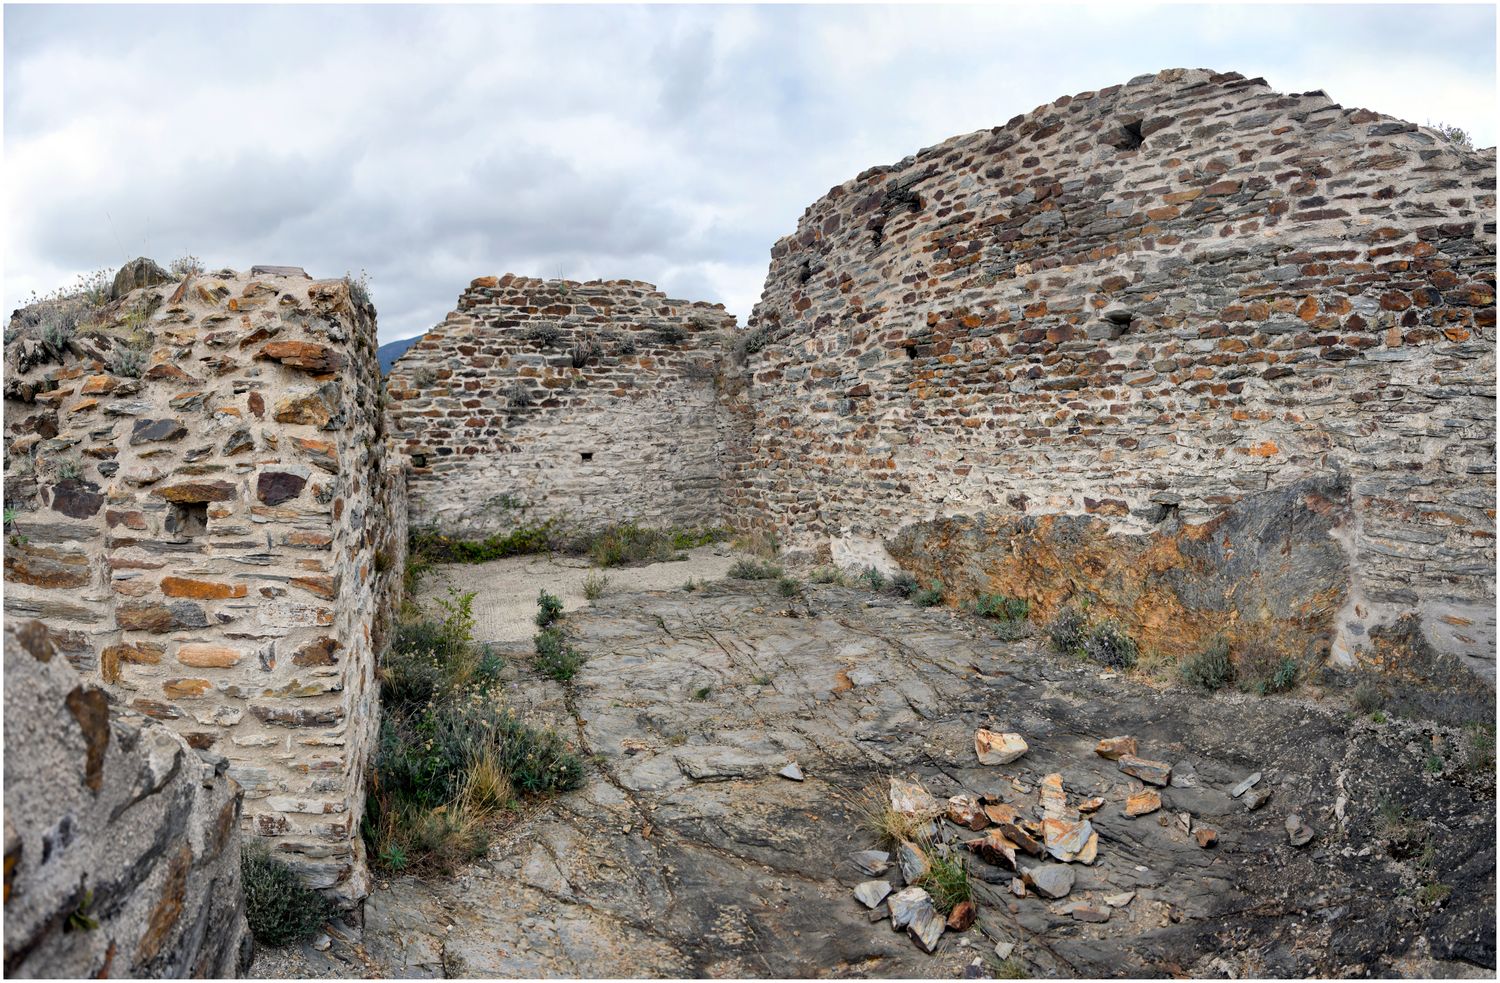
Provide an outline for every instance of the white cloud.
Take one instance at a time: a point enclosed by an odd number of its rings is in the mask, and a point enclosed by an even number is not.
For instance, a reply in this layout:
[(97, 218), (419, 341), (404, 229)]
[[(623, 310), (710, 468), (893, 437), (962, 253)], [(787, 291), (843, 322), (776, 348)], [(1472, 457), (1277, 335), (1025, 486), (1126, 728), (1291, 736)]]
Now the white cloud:
[(319, 276), (368, 269), (386, 340), (415, 333), (439, 321), (472, 276), (498, 272), (649, 279), (674, 296), (723, 302), (743, 318), (758, 297), (771, 246), (818, 196), (872, 164), (888, 163), (947, 137), (1004, 122), (1049, 100), (1171, 66), (1211, 67), (1263, 76), (1282, 90), (1324, 89), (1337, 100), (1418, 121), (1439, 120), (1472, 129), (1481, 144), (1494, 143), (1494, 10), (1480, 7), (1204, 7), (1119, 4), (1085, 7), (335, 7), (7, 8), (5, 12), (5, 302), (143, 252), (163, 261), (193, 251), (212, 266), (296, 262)]

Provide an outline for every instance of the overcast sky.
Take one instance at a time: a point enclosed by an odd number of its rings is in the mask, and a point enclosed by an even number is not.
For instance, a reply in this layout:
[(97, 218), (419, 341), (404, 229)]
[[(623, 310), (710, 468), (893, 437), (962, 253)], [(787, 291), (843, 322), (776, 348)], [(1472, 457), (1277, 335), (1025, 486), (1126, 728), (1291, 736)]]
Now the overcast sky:
[(1203, 67), (1263, 76), (1281, 91), (1325, 90), (1337, 101), (1420, 122), (1441, 121), (1471, 129), (1481, 147), (1495, 143), (1495, 12), (1490, 6), (1133, 6), (1120, 2), (1098, 7), (119, 7), (6, 7), (4, 11), (5, 307), (141, 253), (163, 262), (193, 252), (211, 267), (298, 264), (317, 277), (368, 271), (384, 341), (419, 333), (440, 320), (472, 277), (493, 274), (648, 279), (676, 297), (724, 302), (743, 321), (758, 296), (772, 245), (819, 195), (863, 170), (956, 135), (1001, 123), (1052, 99), (1169, 67)]

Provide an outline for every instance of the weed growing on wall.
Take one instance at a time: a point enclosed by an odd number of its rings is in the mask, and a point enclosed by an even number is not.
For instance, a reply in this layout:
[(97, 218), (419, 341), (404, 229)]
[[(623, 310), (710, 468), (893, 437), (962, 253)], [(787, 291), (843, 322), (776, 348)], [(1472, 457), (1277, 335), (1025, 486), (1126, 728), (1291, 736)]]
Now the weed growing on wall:
[(249, 839), (243, 849), (241, 856), (241, 876), (247, 921), (252, 935), (259, 944), (278, 947), (305, 941), (317, 934), (331, 913), (328, 901), (316, 891), (306, 888), (291, 867), (274, 858), (262, 840)]

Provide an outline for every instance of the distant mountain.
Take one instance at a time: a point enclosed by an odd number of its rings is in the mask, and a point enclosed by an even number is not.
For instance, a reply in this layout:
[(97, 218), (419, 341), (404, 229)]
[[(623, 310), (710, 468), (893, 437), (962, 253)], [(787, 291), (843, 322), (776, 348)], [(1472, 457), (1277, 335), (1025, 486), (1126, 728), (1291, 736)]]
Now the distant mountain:
[(388, 374), (394, 361), (423, 336), (418, 335), (412, 337), (394, 341), (379, 347), (377, 353), (382, 375)]

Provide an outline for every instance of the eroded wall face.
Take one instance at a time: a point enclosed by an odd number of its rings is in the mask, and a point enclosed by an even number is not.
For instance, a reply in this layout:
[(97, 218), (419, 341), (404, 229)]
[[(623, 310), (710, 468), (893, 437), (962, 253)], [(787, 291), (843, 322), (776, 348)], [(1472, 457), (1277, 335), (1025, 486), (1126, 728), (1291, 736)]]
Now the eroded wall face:
[(247, 970), (251, 951), (240, 886), (240, 791), (221, 769), (204, 760), (175, 733), (137, 712), (117, 706), (67, 664), (48, 628), (38, 621), (7, 622), (4, 633), (5, 847), (4, 889), (5, 973), (10, 978), (186, 977), (229, 978)]
[[(996, 129), (958, 138), (839, 186), (809, 208), (794, 235), (778, 243), (752, 326), (763, 349), (750, 355), (737, 411), (751, 416), (749, 446), (727, 491), (737, 526), (769, 526), (791, 548), (818, 557), (894, 558), (963, 595), (977, 590), (1023, 591), (1045, 612), (1084, 592), (1166, 651), (1191, 651), (1216, 621), (1232, 634), (1274, 634), (1341, 658), (1373, 653), (1370, 631), (1415, 613), (1429, 642), (1494, 672), (1494, 155), (1455, 147), (1431, 131), (1369, 112), (1338, 107), (1322, 94), (1281, 95), (1239, 76), (1177, 70), (1057, 101)], [(1215, 558), (1194, 553), (1212, 603), (1166, 576), (1110, 573), (1111, 540), (1169, 570), (1185, 544), (1236, 508)], [(1199, 611), (1201, 631), (1162, 630), (1182, 609)], [(1257, 594), (1228, 584), (1228, 570), (1276, 584)], [(1327, 521), (1291, 523), (1293, 498)], [(1226, 566), (1236, 552), (1261, 557), (1258, 567)], [(1302, 567), (1289, 558), (1306, 548), (1320, 558)], [(1312, 498), (1281, 495), (1312, 480)], [(976, 550), (984, 525), (1002, 532)]]
[[(83, 328), (60, 348), (32, 335), (6, 345), (6, 505), (16, 510), (5, 555), (5, 616), (43, 619), (68, 661), (130, 708), (168, 724), (195, 748), (227, 757), (229, 775), (244, 788), (243, 822), (316, 886), (346, 900), (364, 896), (367, 880), (359, 831), (368, 756), (379, 717), (373, 667), (396, 602), (404, 547), (404, 485), (385, 465), (373, 309), (342, 280), (313, 281), (298, 272), (223, 272), (138, 289), (111, 309), (100, 328)], [(119, 354), (132, 346), (141, 354), (133, 375)]]
[(507, 276), (478, 278), (460, 297), (458, 308), (397, 360), (388, 379), (390, 429), (396, 453), (407, 465), (411, 526), (473, 539), (554, 518), (587, 527), (633, 519), (651, 525), (714, 526), (722, 522), (723, 418), (719, 397), (723, 334), (735, 320), (718, 306), (669, 299), (648, 284), (631, 281), (575, 282)]

